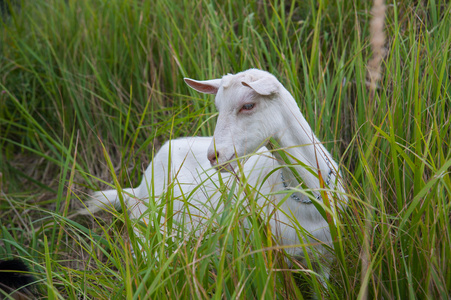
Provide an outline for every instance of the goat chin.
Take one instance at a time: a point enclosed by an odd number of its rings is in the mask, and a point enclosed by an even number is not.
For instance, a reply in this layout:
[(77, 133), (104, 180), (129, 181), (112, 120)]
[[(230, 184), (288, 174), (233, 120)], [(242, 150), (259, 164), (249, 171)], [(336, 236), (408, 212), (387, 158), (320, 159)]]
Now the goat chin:
[[(335, 215), (337, 207), (345, 207), (347, 200), (337, 163), (317, 138), (303, 116), (292, 96), (273, 75), (260, 70), (252, 69), (233, 75), (227, 75), (220, 79), (201, 81), (185, 79), (186, 83), (197, 91), (216, 95), (215, 103), (219, 111), (217, 126), (213, 137), (199, 137), (170, 140), (162, 146), (145, 172), (141, 184), (136, 188), (122, 189), (120, 198), (117, 190), (108, 190), (94, 193), (86, 208), (79, 212), (83, 214), (91, 213), (109, 205), (120, 207), (122, 197), (132, 218), (148, 220), (148, 200), (160, 205), (169, 188), (174, 211), (174, 220), (183, 222), (187, 229), (195, 230), (212, 216), (212, 211), (219, 214), (224, 207), (217, 187), (224, 185), (230, 187), (237, 178), (255, 189), (257, 204), (263, 208), (261, 212), (270, 224), (279, 244), (287, 247), (287, 253), (296, 256), (304, 256), (302, 245), (309, 244), (325, 257), (325, 261), (317, 260), (326, 279), (331, 259), (325, 246), (331, 246), (329, 225), (306, 195), (292, 188), (299, 188), (299, 178), (321, 206), (321, 196), (325, 194), (338, 206), (325, 207)], [(226, 162), (216, 165), (215, 159), (225, 157), (246, 157), (245, 160)], [(259, 148), (271, 137), (281, 149)], [(236, 200), (243, 196), (238, 194)], [(281, 155), (278, 151), (286, 153)]]

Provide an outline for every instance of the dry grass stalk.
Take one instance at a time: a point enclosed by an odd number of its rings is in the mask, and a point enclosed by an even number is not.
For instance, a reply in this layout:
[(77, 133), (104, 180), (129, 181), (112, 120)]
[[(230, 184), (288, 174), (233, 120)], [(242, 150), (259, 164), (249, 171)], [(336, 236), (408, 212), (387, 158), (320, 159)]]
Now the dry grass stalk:
[[(377, 85), (381, 78), (381, 63), (385, 53), (384, 45), (385, 41), (384, 25), (385, 19), (385, 12), (386, 8), (384, 0), (375, 0), (371, 12), (373, 17), (370, 23), (370, 41), (373, 53), (372, 57), (368, 63), (368, 75), (370, 83), (369, 87), (370, 95), (370, 103), (372, 103), (376, 91)], [(361, 255), (362, 267), (361, 280), (363, 284), (361, 292), (361, 299), (368, 299), (368, 281), (365, 281), (368, 272), (371, 272), (370, 265), (371, 260), (370, 241), (372, 228), (370, 219), (371, 217), (371, 212), (368, 208), (367, 217), (365, 224), (365, 232), (362, 252)]]
[(371, 13), (373, 17), (370, 23), (370, 42), (373, 54), (371, 59), (368, 63), (368, 75), (370, 83), (369, 90), (370, 88), (370, 101), (374, 98), (375, 92), (377, 85), (381, 78), (381, 63), (385, 53), (385, 35), (384, 31), (385, 15), (386, 8), (384, 0), (375, 0), (372, 8)]

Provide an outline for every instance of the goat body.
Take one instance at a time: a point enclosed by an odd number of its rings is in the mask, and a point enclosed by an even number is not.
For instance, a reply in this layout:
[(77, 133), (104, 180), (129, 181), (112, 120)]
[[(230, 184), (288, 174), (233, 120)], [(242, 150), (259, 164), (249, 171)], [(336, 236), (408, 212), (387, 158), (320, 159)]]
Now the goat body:
[[(254, 195), (258, 205), (264, 208), (278, 243), (285, 246), (288, 253), (295, 256), (303, 256), (301, 244), (313, 243), (320, 252), (325, 252), (324, 245), (330, 245), (331, 241), (328, 223), (311, 203), (311, 200), (322, 203), (322, 194), (327, 196), (331, 204), (346, 205), (346, 200), (337, 165), (329, 153), (319, 141), (306, 121), (292, 96), (272, 74), (256, 69), (252, 69), (233, 75), (227, 75), (220, 79), (201, 81), (185, 79), (186, 83), (197, 91), (216, 95), (215, 103), (219, 113), (217, 124), (213, 137), (195, 137), (170, 140), (162, 146), (145, 172), (142, 182), (137, 188), (123, 189), (123, 195), (132, 218), (146, 220), (146, 214), (150, 213), (147, 203), (151, 197), (158, 203), (170, 191), (173, 202), (173, 218), (189, 230), (197, 230), (204, 221), (209, 219), (213, 212), (221, 212), (223, 208), (220, 190), (221, 184), (229, 185), (238, 177), (254, 189)], [(120, 202), (117, 190), (109, 190), (93, 193), (94, 199), (83, 213), (92, 212), (108, 204), (118, 206)], [(299, 185), (293, 171), (299, 175), (304, 185), (314, 194), (310, 197), (298, 190), (290, 189)], [(268, 142), (271, 137), (286, 154), (283, 158)], [(300, 226), (312, 236), (303, 241), (296, 229)]]

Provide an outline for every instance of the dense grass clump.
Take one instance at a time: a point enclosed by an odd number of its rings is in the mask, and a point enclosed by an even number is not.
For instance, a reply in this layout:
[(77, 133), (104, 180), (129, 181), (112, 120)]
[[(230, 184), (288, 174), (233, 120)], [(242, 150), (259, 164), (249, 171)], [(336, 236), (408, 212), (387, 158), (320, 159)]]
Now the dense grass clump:
[[(27, 262), (49, 298), (73, 299), (250, 298), (303, 298), (314, 292), (327, 298), (396, 299), (416, 298), (447, 299), (451, 293), (451, 144), (451, 57), (451, 5), (445, 0), (387, 2), (379, 25), (370, 22), (380, 12), (368, 1), (257, 1), (81, 0), (75, 1), (35, 0), (7, 1), (1, 4), (0, 41), (0, 259), (20, 257)], [(213, 219), (201, 238), (188, 236), (174, 223), (174, 235), (164, 235), (158, 230), (160, 206), (151, 202), (155, 227), (137, 224), (122, 213), (106, 213), (89, 219), (73, 215), (90, 193), (113, 182), (118, 186), (135, 186), (140, 182), (142, 171), (165, 140), (181, 136), (212, 135), (216, 121), (213, 97), (196, 94), (185, 86), (182, 78), (209, 79), (251, 68), (256, 67), (272, 72), (293, 94), (306, 118), (325, 145), (340, 162), (347, 184), (350, 201), (348, 209), (341, 211), (334, 236), (335, 267), (326, 288), (306, 266), (287, 267), (282, 250), (274, 245), (265, 225), (261, 223), (251, 197), (237, 200), (228, 213)], [(146, 242), (141, 245), (149, 257), (133, 256), (131, 246), (143, 243), (132, 234), (131, 226), (142, 226)], [(244, 220), (251, 223), (252, 238), (246, 238), (241, 225)], [(233, 195), (233, 190), (221, 190), (225, 202)]]

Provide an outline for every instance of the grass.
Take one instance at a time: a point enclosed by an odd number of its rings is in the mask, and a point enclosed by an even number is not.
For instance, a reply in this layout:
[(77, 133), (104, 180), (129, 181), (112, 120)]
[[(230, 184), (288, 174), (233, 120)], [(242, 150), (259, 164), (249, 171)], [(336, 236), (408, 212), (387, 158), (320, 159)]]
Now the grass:
[[(0, 258), (22, 257), (32, 269), (49, 299), (242, 298), (308, 298), (312, 290), (326, 298), (447, 299), (451, 293), (451, 200), (451, 151), (450, 18), (451, 6), (446, 0), (387, 2), (385, 24), (386, 48), (380, 80), (372, 98), (368, 85), (367, 64), (371, 57), (370, 37), (371, 3), (364, 1), (171, 1), (101, 0), (89, 1), (21, 0), (19, 5), (6, 0), (14, 9), (2, 16), (0, 28)], [(112, 182), (121, 187), (138, 186), (142, 172), (164, 140), (181, 136), (212, 135), (215, 123), (213, 98), (188, 90), (182, 77), (198, 79), (216, 78), (228, 72), (237, 72), (255, 66), (275, 74), (293, 94), (310, 125), (341, 164), (350, 198), (349, 208), (340, 213), (334, 252), (336, 260), (327, 290), (319, 284), (316, 276), (302, 267), (287, 269), (281, 256), (255, 212), (251, 196), (236, 200), (253, 208), (247, 212), (237, 205), (230, 208), (230, 213), (212, 221), (202, 238), (188, 237), (175, 222), (172, 227), (177, 234), (171, 237), (144, 225), (147, 259), (132, 256), (131, 246), (140, 243), (130, 232), (133, 222), (121, 213), (104, 213), (93, 218), (72, 217), (71, 213), (79, 208), (92, 190), (103, 189)], [(244, 239), (240, 223), (246, 219), (252, 223), (253, 239)], [(233, 194), (231, 190), (220, 188), (224, 201)], [(151, 214), (154, 226), (159, 224), (158, 214)], [(215, 251), (218, 244), (222, 245), (220, 254)], [(152, 211), (161, 211), (154, 202)]]

